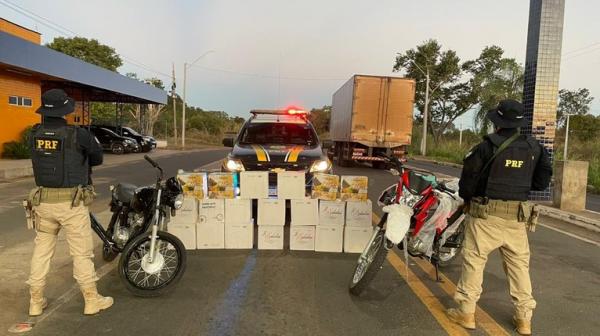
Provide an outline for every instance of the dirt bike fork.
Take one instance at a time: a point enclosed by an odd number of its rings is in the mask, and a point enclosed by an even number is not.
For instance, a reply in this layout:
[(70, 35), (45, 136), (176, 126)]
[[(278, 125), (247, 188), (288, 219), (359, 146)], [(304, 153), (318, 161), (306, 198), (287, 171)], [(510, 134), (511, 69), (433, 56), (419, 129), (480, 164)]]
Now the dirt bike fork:
[(443, 279), (440, 277), (439, 268), (439, 263), (438, 261), (434, 259), (433, 262), (433, 264), (435, 268), (435, 281), (439, 283), (444, 283)]

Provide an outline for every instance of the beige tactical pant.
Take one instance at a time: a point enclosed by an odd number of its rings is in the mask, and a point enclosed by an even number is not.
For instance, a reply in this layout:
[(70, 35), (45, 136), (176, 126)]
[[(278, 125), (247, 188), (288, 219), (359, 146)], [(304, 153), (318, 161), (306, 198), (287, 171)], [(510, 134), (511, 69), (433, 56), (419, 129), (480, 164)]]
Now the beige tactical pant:
[(526, 224), (489, 215), (487, 220), (468, 216), (463, 247), (463, 260), (461, 277), (457, 285), (457, 290), (454, 298), (464, 313), (474, 313), (482, 291), (483, 272), (489, 255), (494, 250), (499, 249), (503, 262), (504, 270), (508, 280), (509, 290), (515, 309), (516, 316), (525, 319), (530, 319), (536, 303), (532, 296), (532, 289), (529, 272), (529, 265), (530, 255)]
[(44, 287), (46, 283), (46, 277), (50, 269), (50, 264), (56, 247), (57, 235), (41, 231), (64, 230), (70, 253), (73, 259), (73, 276), (81, 287), (94, 283), (98, 280), (95, 271), (93, 260), (93, 242), (88, 207), (82, 204), (71, 209), (71, 202), (62, 202), (60, 203), (43, 203), (33, 208), (39, 219), (39, 225), (41, 229), (36, 232), (35, 244), (32, 259), (30, 276), (27, 282), (31, 287)]

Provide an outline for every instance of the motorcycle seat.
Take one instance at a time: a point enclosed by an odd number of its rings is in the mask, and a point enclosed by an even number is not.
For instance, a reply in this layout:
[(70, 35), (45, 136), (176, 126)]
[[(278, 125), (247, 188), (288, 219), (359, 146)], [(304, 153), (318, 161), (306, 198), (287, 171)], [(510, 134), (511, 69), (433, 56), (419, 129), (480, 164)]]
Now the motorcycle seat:
[(124, 203), (130, 203), (134, 196), (135, 192), (138, 188), (138, 186), (132, 184), (124, 183), (120, 183), (116, 185), (114, 194), (118, 200)]

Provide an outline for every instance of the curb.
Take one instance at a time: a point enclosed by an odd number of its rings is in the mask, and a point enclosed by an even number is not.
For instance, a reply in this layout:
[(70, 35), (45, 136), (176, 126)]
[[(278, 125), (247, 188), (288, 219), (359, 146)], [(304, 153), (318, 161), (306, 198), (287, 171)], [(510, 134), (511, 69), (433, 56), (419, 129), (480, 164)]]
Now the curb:
[(600, 220), (597, 220), (568, 212), (550, 207), (544, 205), (538, 204), (540, 210), (540, 214), (556, 219), (570, 223), (592, 231), (600, 233)]
[(449, 162), (435, 160), (424, 157), (416, 156), (414, 156), (413, 159), (416, 160), (423, 161), (440, 165), (445, 166), (447, 166), (457, 168), (463, 168), (463, 165)]

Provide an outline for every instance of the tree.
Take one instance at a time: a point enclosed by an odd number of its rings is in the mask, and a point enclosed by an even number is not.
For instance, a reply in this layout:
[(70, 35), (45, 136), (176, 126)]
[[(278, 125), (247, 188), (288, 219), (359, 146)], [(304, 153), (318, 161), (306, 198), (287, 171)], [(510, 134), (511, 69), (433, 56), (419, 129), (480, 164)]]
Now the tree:
[(123, 63), (121, 58), (112, 47), (102, 44), (97, 39), (89, 39), (82, 37), (64, 38), (66, 37), (57, 37), (50, 43), (46, 44), (47, 47), (87, 62), (115, 72)]
[(598, 135), (600, 134), (600, 117), (595, 116), (587, 114), (579, 114), (570, 118), (570, 135), (572, 131), (573, 136), (583, 141), (592, 141), (598, 139)]
[(313, 108), (309, 116), (309, 119), (313, 125), (318, 135), (321, 136), (329, 132), (329, 128), (331, 113), (331, 106), (326, 105), (321, 108)]
[[(153, 135), (154, 125), (158, 120), (160, 115), (165, 109), (165, 105), (159, 104), (148, 104), (144, 105), (140, 104), (128, 104), (126, 108), (132, 118), (137, 122), (139, 131), (143, 134)], [(164, 85), (161, 79), (155, 78), (144, 79), (143, 82), (161, 89), (164, 89)], [(139, 81), (138, 76), (134, 73), (127, 73), (126, 76)]]
[(490, 122), (486, 117), (488, 111), (497, 106), (500, 101), (506, 99), (511, 99), (520, 100), (522, 96), (523, 80), (523, 68), (514, 58), (503, 58), (504, 50), (497, 46), (490, 46), (483, 49), (480, 55), (477, 59), (465, 62), (463, 67), (472, 77), (472, 88), (477, 95), (478, 109), (475, 115), (476, 124), (482, 132), (486, 132)]
[(595, 97), (590, 97), (590, 91), (586, 88), (581, 88), (573, 91), (562, 88), (559, 92), (559, 101), (557, 113), (558, 126), (564, 126), (567, 114), (584, 115), (588, 113), (590, 109), (590, 105), (594, 98)]
[(422, 120), (425, 103), (426, 74), (429, 73), (430, 81), (429, 100), (430, 98), (428, 125), (435, 142), (438, 143), (445, 129), (452, 125), (455, 120), (474, 106), (478, 97), (471, 87), (471, 82), (463, 80), (464, 70), (460, 63), (460, 59), (453, 50), (442, 51), (442, 46), (435, 40), (431, 39), (412, 49), (396, 55), (393, 71), (404, 71), (404, 76), (416, 79), (416, 91), (415, 98), (417, 107), (421, 114), (418, 120)]

